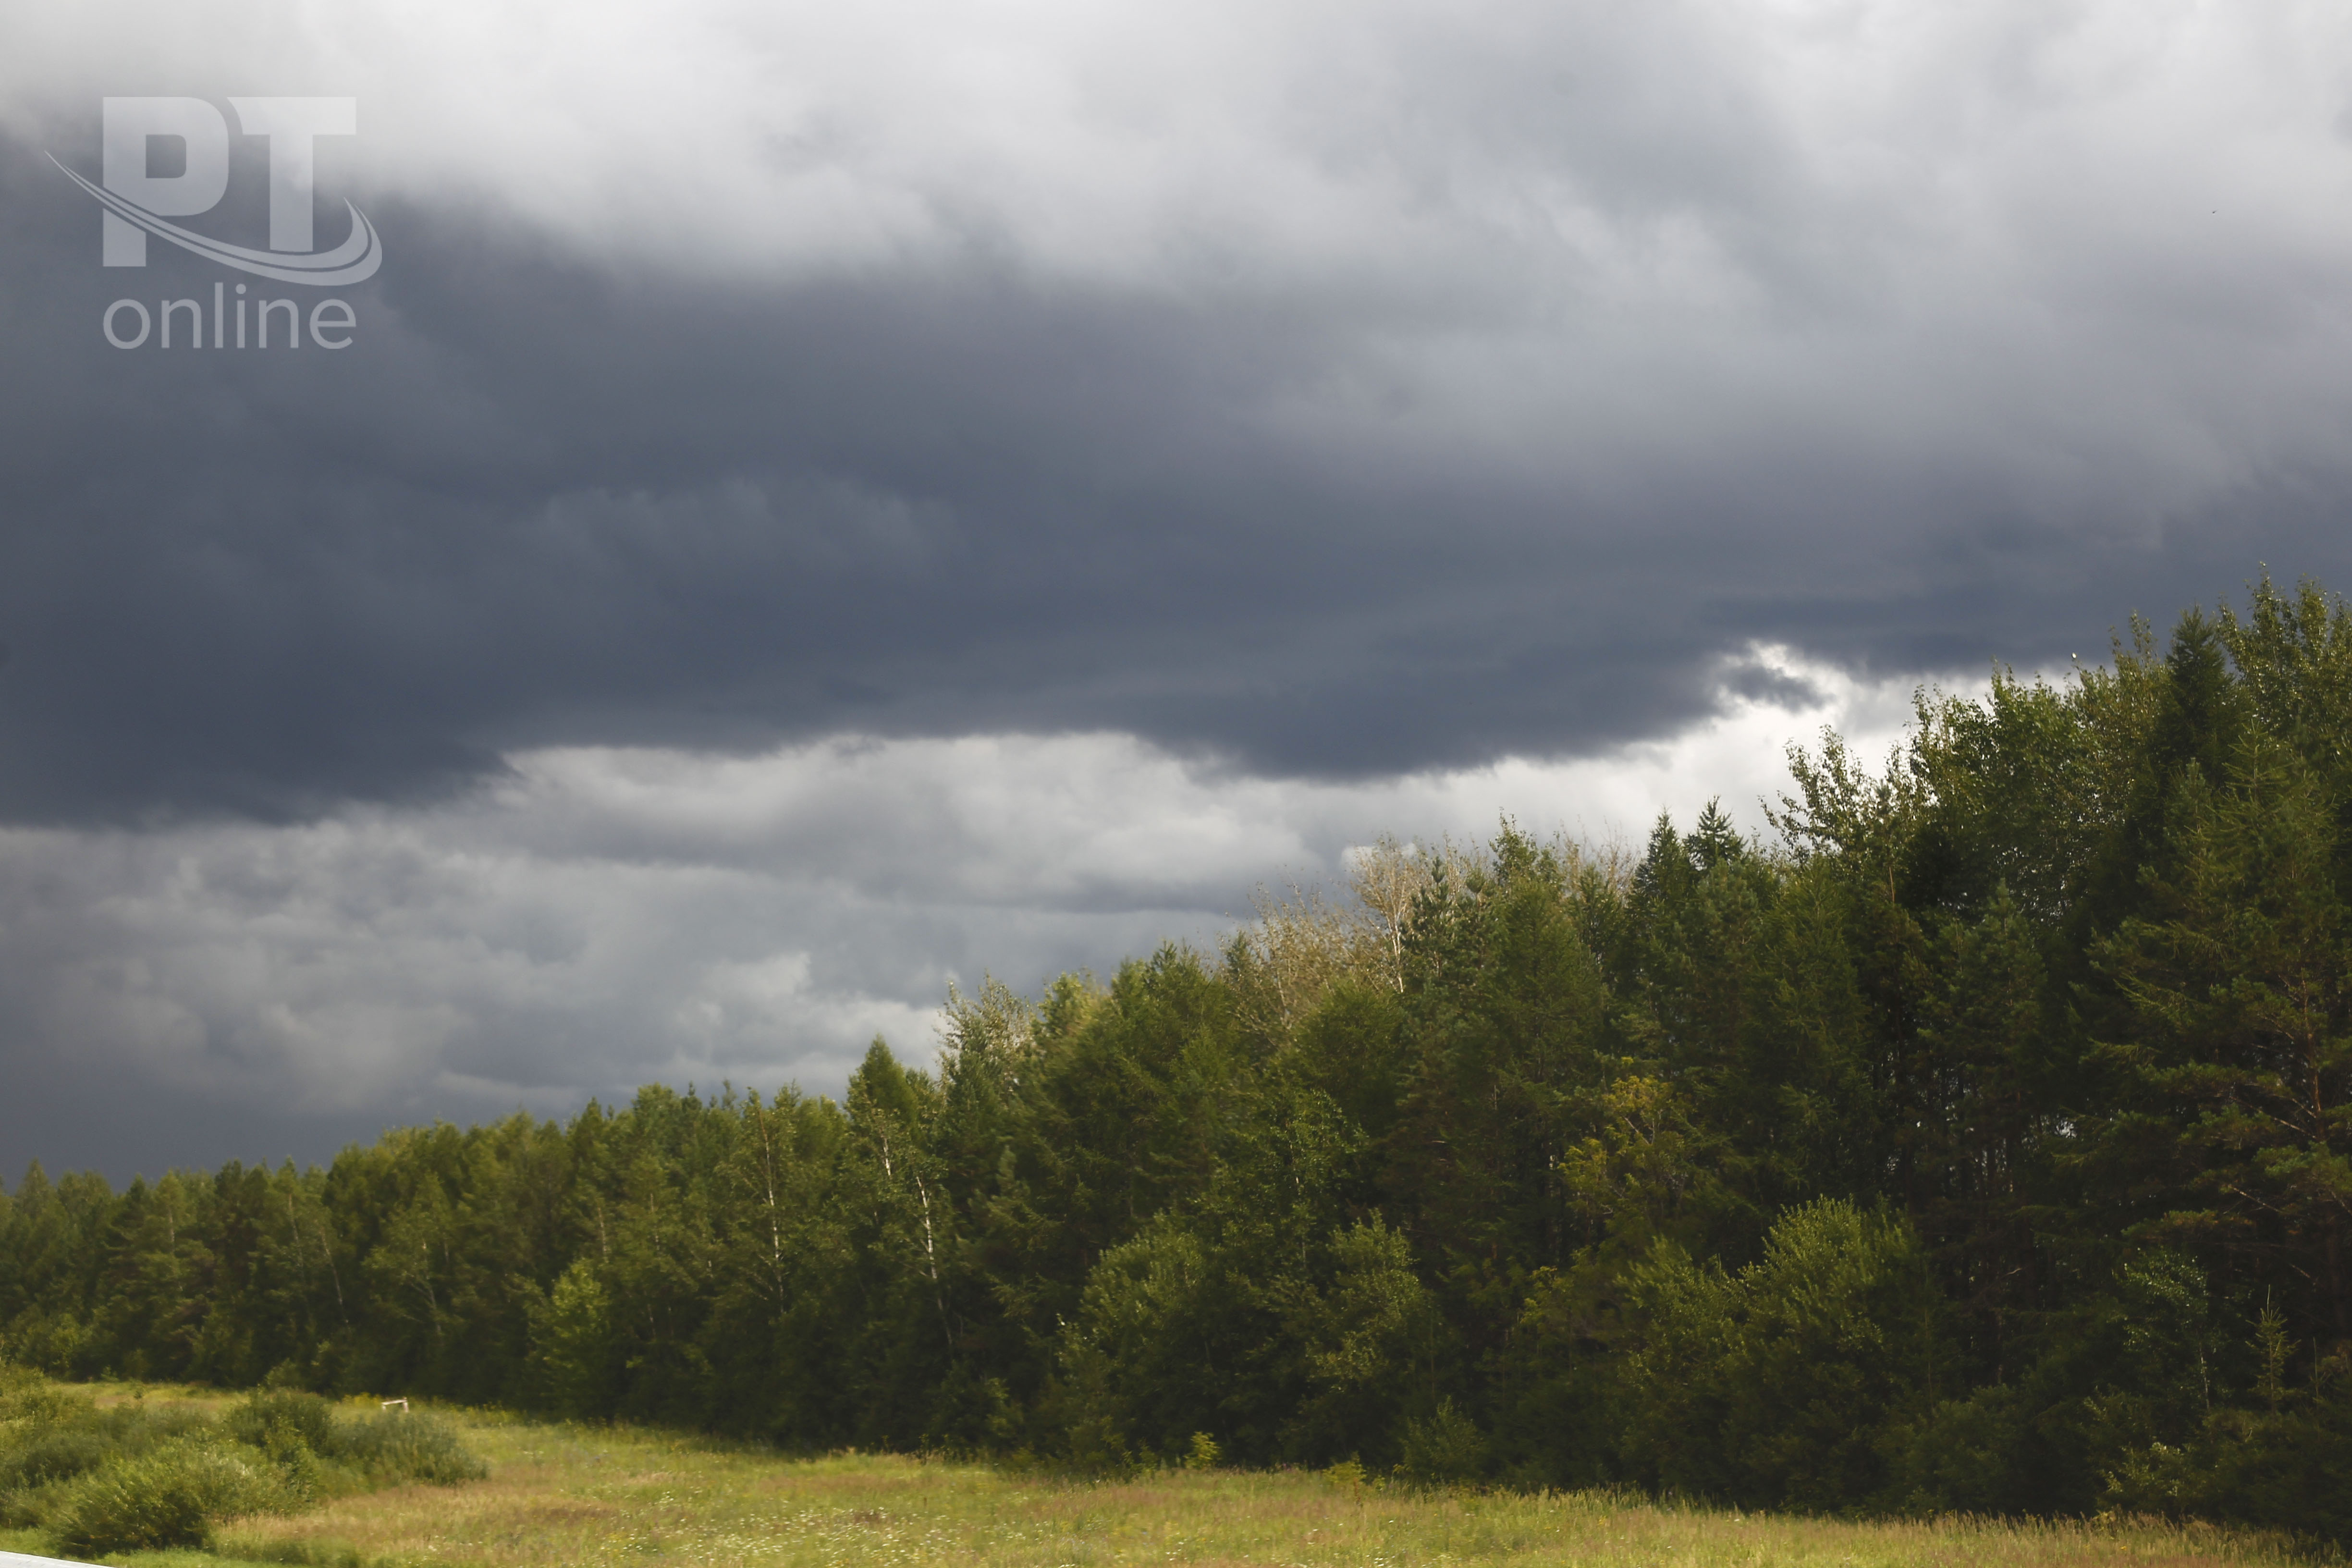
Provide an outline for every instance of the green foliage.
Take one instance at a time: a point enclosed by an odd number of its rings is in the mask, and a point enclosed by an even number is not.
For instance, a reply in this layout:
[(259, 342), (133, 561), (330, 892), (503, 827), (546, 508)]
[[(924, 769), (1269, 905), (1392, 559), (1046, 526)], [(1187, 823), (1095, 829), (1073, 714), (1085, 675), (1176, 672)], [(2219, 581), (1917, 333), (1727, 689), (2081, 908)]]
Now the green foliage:
[(414, 1483), (452, 1485), (487, 1477), (487, 1465), (465, 1447), (453, 1427), (425, 1413), (385, 1412), (339, 1426), (331, 1458), (347, 1462), (377, 1484)]
[(469, 1468), (428, 1422), (334, 1423), (309, 1394), (376, 1390), (707, 1428), (809, 1449), (852, 1445), (1005, 1454), (1097, 1470), (1197, 1461), (1361, 1468), (1428, 1484), (1641, 1485), (1811, 1510), (2200, 1513), (2352, 1539), (2352, 613), (2315, 586), (2262, 583), (2242, 606), (2185, 615), (2167, 639), (2136, 621), (2108, 663), (2054, 685), (1997, 671), (1981, 699), (1923, 694), (1912, 734), (1875, 770), (1832, 735), (1796, 754), (1769, 840), (1745, 837), (1716, 805), (1623, 854), (1538, 841), (1507, 823), (1485, 846), (1377, 844), (1349, 863), (1353, 897), (1273, 900), (1213, 957), (1179, 947), (1024, 998), (996, 982), (950, 997), (937, 1063), (903, 1061), (877, 1039), (840, 1100), (653, 1089), (570, 1120), (399, 1131), (316, 1172), (231, 1166), (131, 1184), (32, 1170), (0, 1202), (0, 1352), (55, 1375), (181, 1377), (269, 1391), (209, 1434), (91, 1406), (21, 1379), (0, 1388), (0, 1483), (27, 1519), (117, 1464), (218, 1451), (268, 1469), (289, 1497), (395, 1476), (451, 1479)]
[(540, 1392), (547, 1405), (557, 1413), (574, 1417), (596, 1416), (611, 1410), (614, 1396), (617, 1368), (610, 1296), (599, 1279), (593, 1259), (583, 1257), (574, 1259), (554, 1283), (533, 1327), (534, 1352), (540, 1374)]
[(1486, 1471), (1489, 1445), (1474, 1422), (1448, 1397), (1443, 1397), (1433, 1412), (1405, 1421), (1400, 1446), (1399, 1472), (1407, 1479), (1423, 1484), (1440, 1485), (1474, 1481)]
[(1789, 1213), (1768, 1233), (1761, 1259), (1734, 1273), (1697, 1264), (1670, 1243), (1635, 1274), (1633, 1289), (1648, 1325), (1643, 1347), (1628, 1359), (1623, 1390), (1626, 1458), (1644, 1479), (1670, 1491), (1737, 1502), (1830, 1509), (1879, 1497), (1886, 1488), (1885, 1436), (1927, 1396), (1941, 1351), (1937, 1320), (1943, 1310), (1916, 1238), (1905, 1222), (1828, 1199)]
[(57, 1385), (35, 1374), (0, 1370), (0, 1520), (17, 1526), (42, 1522), (65, 1488), (120, 1461), (144, 1457), (160, 1448), (212, 1437), (215, 1425), (197, 1410), (177, 1405), (152, 1405), (140, 1402), (101, 1410), (86, 1393)]
[(89, 1474), (63, 1499), (53, 1518), (50, 1531), (59, 1551), (82, 1557), (210, 1544), (213, 1526), (221, 1520), (282, 1508), (290, 1500), (282, 1478), (264, 1460), (200, 1439), (182, 1439), (138, 1455), (116, 1458)]
[(0, 1368), (0, 1524), (42, 1527), (63, 1552), (89, 1555), (207, 1544), (215, 1523), (239, 1515), (296, 1509), (331, 1495), (402, 1482), (449, 1483), (483, 1477), (487, 1469), (446, 1425), (427, 1415), (397, 1413), (345, 1420), (318, 1395), (282, 1388), (259, 1390), (215, 1420), (194, 1406), (140, 1398), (101, 1408), (86, 1393)]
[(318, 1395), (293, 1390), (260, 1390), (230, 1410), (223, 1424), (230, 1437), (250, 1446), (272, 1451), (307, 1450), (314, 1454), (332, 1456), (341, 1450), (340, 1432), (331, 1404)]

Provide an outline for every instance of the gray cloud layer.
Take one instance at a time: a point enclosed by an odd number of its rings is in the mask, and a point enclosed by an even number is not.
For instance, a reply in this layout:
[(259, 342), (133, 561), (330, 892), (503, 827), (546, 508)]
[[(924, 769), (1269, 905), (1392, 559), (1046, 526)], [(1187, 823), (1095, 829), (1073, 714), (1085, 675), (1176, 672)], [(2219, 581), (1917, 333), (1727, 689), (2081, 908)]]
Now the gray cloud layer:
[[(1759, 637), (1877, 669), (2044, 657), (2137, 607), (2169, 610), (2273, 565), (2339, 569), (2348, 275), (2344, 26), (2318, 11), (2267, 24), (2077, 10), (1889, 40), (1885, 12), (1475, 11), (1460, 29), (1381, 9), (1319, 35), (1247, 30), (1156, 68), (1107, 36), (1012, 37), (1029, 75), (961, 87), (929, 114), (906, 99), (920, 69), (825, 81), (778, 57), (776, 85), (812, 99), (789, 126), (762, 122), (758, 73), (727, 62), (692, 136), (640, 104), (619, 116), (677, 162), (670, 194), (623, 135), (590, 131), (550, 204), (526, 172), (458, 178), (413, 94), (387, 85), (376, 214), (394, 260), (361, 295), (362, 342), (341, 356), (117, 353), (98, 338), (99, 311), (119, 291), (205, 293), (211, 276), (183, 257), (132, 274), (93, 267), (94, 212), (35, 150), (88, 151), (89, 105), (36, 115), (2, 148), (7, 342), (0, 631), (17, 651), (0, 715), (0, 806), (39, 820), (182, 807), (281, 811), (432, 787), (522, 743), (629, 741), (746, 745), (847, 730), (897, 734), (1117, 727), (1289, 773), (1365, 773), (1516, 752), (1583, 752), (1703, 712), (1711, 661)], [(543, 151), (548, 99), (475, 127)], [(813, 181), (837, 193), (798, 236), (759, 201), (807, 202)], [(1043, 84), (1102, 100), (998, 123)], [(793, 37), (721, 10), (702, 14), (708, 38)], [(1222, 73), (1254, 63), (1270, 79), (1192, 100)], [(951, 156), (955, 107), (977, 116), (976, 145)]]
[(1309, 784), (1202, 769), (1124, 735), (826, 742), (730, 760), (678, 750), (566, 749), (516, 754), (498, 784), (431, 804), (346, 807), (300, 825), (193, 823), (151, 829), (0, 828), (0, 1074), (30, 1092), (0, 1100), (0, 1158), (97, 1161), (119, 1173), (223, 1154), (317, 1157), (385, 1121), (565, 1110), (652, 1079), (833, 1090), (876, 1032), (919, 1060), (932, 1048), (934, 1010), (951, 979), (971, 987), (988, 971), (1028, 989), (1064, 970), (1109, 968), (1172, 937), (1213, 946), (1248, 908), (1253, 883), (1333, 879), (1351, 849), (1388, 829), (1483, 837), (1506, 808), (1541, 828), (1639, 837), (1652, 811), (1669, 805), (1685, 817), (1715, 790), (1756, 825), (1756, 800), (1775, 785), (1780, 740), (1828, 721), (1882, 742), (1906, 711), (1901, 687), (1864, 686), (1768, 649), (1726, 677), (1771, 688), (1765, 700), (1727, 695), (1727, 715), (1676, 740), (1579, 764), (1526, 763), (1361, 783)]
[[(1759, 642), (1868, 676), (2063, 661), (2136, 608), (2165, 616), (2269, 567), (2352, 582), (2342, 516), (2352, 493), (2352, 26), (2336, 8), (1753, 4), (1195, 6), (693, 4), (670, 8), (463, 6), (66, 7), (15, 16), (0, 94), (0, 819), (15, 822), (6, 885), (78, 887), (60, 908), (112, 907), (189, 856), (215, 888), (292, 844), (308, 870), (256, 904), (209, 897), (205, 922), (259, 946), (245, 970), (174, 927), (22, 914), (0, 932), (27, 1040), (50, 1057), (152, 1040), (159, 1079), (234, 1085), (257, 1038), (324, 1064), (432, 1050), (284, 968), (335, 889), (454, 934), (478, 897), (305, 837), (376, 810), (415, 833), (514, 838), (460, 810), (566, 748), (654, 747), (710, 766), (848, 738), (1122, 735), (1234, 780), (1379, 781), (1513, 757), (1618, 757), (1785, 679), (1737, 664)], [(341, 353), (110, 349), (98, 322), (113, 298), (209, 297), (215, 275), (162, 247), (143, 273), (97, 266), (97, 213), (42, 154), (92, 169), (103, 92), (352, 92), (362, 134), (325, 150), (321, 190), (366, 205), (389, 250)], [(837, 1043), (961, 963), (960, 915), (875, 939), (877, 978), (772, 942), (724, 960), (827, 1023), (793, 1037)], [(636, 1017), (580, 1071), (449, 1068), (526, 1098), (675, 1069), (670, 1025)], [(459, 1037), (541, 1050), (554, 1018), (420, 956)], [(61, 998), (61, 974), (175, 952), (149, 994), (171, 1026)], [(710, 948), (681, 942), (632, 986), (691, 998)], [(242, 153), (220, 232), (259, 233), (259, 167)], [(881, 818), (843, 831), (846, 863), (888, 862)], [(325, 1097), (287, 1115), (357, 1126), (365, 1099)], [(17, 1049), (26, 1105), (61, 1089)], [(729, 921), (791, 924), (753, 892)], [(254, 1033), (272, 996), (306, 1024)]]

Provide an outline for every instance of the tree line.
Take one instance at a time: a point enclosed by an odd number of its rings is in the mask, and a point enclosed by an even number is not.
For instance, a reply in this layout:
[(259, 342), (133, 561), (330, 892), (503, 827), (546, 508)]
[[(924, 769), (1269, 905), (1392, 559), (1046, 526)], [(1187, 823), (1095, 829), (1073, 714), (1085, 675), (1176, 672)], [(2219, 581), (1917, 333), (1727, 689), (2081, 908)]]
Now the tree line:
[(401, 1393), (698, 1427), (801, 1448), (889, 1445), (1117, 1468), (1215, 1452), (1238, 1464), (1361, 1464), (1429, 1481), (1634, 1485), (1727, 1502), (1819, 1510), (2176, 1512), (2352, 1537), (2352, 612), (2316, 585), (2263, 584), (2246, 601), (2118, 641), (2111, 663), (2055, 685), (1998, 672), (1982, 699), (1924, 693), (1905, 743), (1877, 769), (1832, 736), (1797, 752), (1768, 837), (1744, 837), (1717, 807), (1613, 853), (1504, 829), (1480, 847), (1383, 845), (1356, 859), (1347, 897), (1273, 900), (1218, 952), (1169, 946), (1111, 978), (950, 996), (936, 1068), (908, 1066), (877, 1039), (841, 1099), (645, 1089), (625, 1108), (394, 1131), (317, 1171), (238, 1165), (130, 1184), (32, 1171), (0, 1201), (0, 1350), (47, 1371)]

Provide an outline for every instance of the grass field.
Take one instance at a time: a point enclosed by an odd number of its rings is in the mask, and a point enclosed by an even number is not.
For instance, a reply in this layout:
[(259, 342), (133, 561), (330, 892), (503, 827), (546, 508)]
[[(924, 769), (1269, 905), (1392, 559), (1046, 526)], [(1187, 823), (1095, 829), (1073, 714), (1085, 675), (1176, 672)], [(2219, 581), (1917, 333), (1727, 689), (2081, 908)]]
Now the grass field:
[[(1422, 1493), (1308, 1473), (1174, 1472), (1090, 1484), (900, 1457), (849, 1454), (803, 1461), (656, 1432), (537, 1424), (482, 1413), (443, 1411), (493, 1468), (489, 1480), (453, 1488), (407, 1487), (343, 1499), (305, 1514), (236, 1521), (222, 1531), (217, 1553), (160, 1552), (112, 1560), (138, 1568), (205, 1568), (235, 1562), (352, 1568), (477, 1563), (490, 1568), (583, 1568), (588, 1564), (732, 1568), (1105, 1568), (1131, 1564), (1258, 1564), (1276, 1568), (1438, 1568), (1442, 1565), (1571, 1563), (1604, 1568), (2168, 1568), (2301, 1562), (2276, 1541), (2222, 1531), (2145, 1524), (1849, 1523), (1654, 1506), (1601, 1494), (1528, 1496)], [(41, 1553), (37, 1536), (0, 1531), (0, 1550)], [(147, 1396), (206, 1398), (191, 1391), (154, 1389)]]

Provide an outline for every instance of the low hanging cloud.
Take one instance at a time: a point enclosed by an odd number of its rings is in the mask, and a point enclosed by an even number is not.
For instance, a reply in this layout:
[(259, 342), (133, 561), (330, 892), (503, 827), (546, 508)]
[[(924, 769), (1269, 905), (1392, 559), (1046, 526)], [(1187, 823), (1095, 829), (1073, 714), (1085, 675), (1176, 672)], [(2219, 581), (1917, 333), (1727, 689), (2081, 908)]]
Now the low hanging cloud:
[[(946, 988), (992, 973), (1028, 991), (1071, 969), (1101, 973), (1171, 939), (1212, 946), (1247, 913), (1255, 887), (1338, 883), (1348, 851), (1384, 834), (1480, 840), (1508, 813), (1533, 831), (1636, 844), (1659, 808), (1691, 816), (1714, 793), (1753, 828), (1783, 782), (1780, 744), (1830, 722), (1874, 750), (1897, 734), (1909, 693), (1761, 649), (1727, 671), (1726, 714), (1678, 737), (1580, 763), (1519, 761), (1358, 784), (1286, 782), (1206, 768), (1120, 733), (824, 742), (726, 760), (676, 750), (569, 748), (516, 754), (499, 784), (432, 805), (354, 807), (296, 826), (199, 824), (159, 830), (13, 829), (0, 839), (0, 1077), (44, 1086), (49, 1115), (36, 1122), (16, 1102), (0, 1127), (15, 1152), (153, 1172), (169, 1159), (323, 1153), (388, 1121), (567, 1111), (650, 1080), (835, 1092), (871, 1037), (927, 1060)], [(223, 1145), (215, 1120), (257, 1105), (270, 1115)]]

